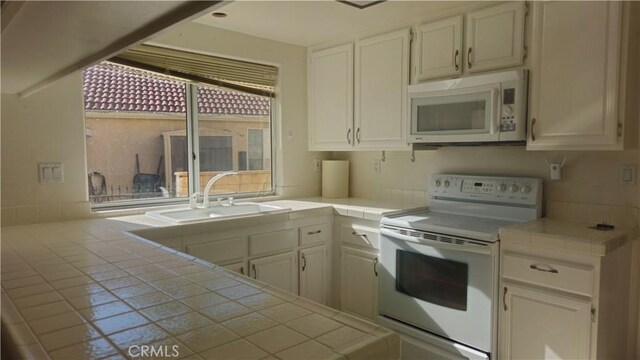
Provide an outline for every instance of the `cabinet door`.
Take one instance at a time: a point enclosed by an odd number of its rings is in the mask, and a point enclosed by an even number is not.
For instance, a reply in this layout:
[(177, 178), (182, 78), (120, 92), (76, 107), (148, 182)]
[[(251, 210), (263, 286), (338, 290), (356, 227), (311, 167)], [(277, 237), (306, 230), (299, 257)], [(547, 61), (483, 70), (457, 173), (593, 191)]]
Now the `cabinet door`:
[(288, 253), (249, 260), (250, 272), (250, 276), (256, 279), (284, 290), (297, 294), (298, 292), (298, 283), (296, 259), (296, 255), (293, 251)]
[(500, 349), (501, 359), (588, 359), (590, 354), (591, 320), (591, 303), (585, 300), (557, 295), (532, 288), (521, 287), (505, 284), (502, 289), (503, 301), (500, 317)]
[(414, 82), (418, 82), (441, 77), (454, 76), (461, 74), (462, 70), (462, 32), (463, 16), (462, 15), (418, 26), (416, 30), (415, 56), (414, 60), (415, 68)]
[(326, 246), (322, 245), (311, 248), (300, 250), (300, 257), (299, 262), (300, 266), (300, 296), (322, 304), (326, 304), (327, 274), (327, 263)]
[(532, 57), (533, 61), (530, 79), (530, 99), (527, 150), (592, 150), (617, 148), (618, 136), (617, 106), (618, 102), (618, 73), (620, 50), (621, 2), (558, 2), (534, 2)]
[(353, 129), (353, 44), (344, 45), (309, 53), (308, 85), (309, 107), (309, 150), (350, 150), (353, 145), (354, 134)]
[(341, 250), (341, 310), (356, 315), (366, 318), (368, 320), (374, 320), (378, 313), (378, 279), (377, 275), (378, 255), (377, 253), (359, 250), (343, 246)]
[(519, 65), (523, 64), (524, 28), (524, 1), (518, 1), (492, 7), (466, 14), (466, 48), (465, 52), (467, 72), (475, 72)]
[(409, 55), (410, 39), (409, 30), (407, 29), (365, 39), (356, 44), (355, 87), (355, 148), (363, 150), (409, 150), (406, 140), (407, 92), (409, 73)]

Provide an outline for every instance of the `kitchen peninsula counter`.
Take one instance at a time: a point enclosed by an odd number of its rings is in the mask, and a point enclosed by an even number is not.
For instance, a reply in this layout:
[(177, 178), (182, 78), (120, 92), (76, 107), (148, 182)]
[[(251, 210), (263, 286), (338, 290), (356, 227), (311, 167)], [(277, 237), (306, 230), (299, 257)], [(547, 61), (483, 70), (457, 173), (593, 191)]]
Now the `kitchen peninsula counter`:
[[(225, 359), (235, 357), (250, 359), (395, 359), (400, 357), (400, 340), (398, 335), (379, 326), (203, 261), (132, 234), (138, 230), (176, 226), (144, 215), (118, 217), (18, 226), (2, 228), (2, 319), (3, 353), (12, 358), (55, 359), (119, 359), (139, 356), (146, 346), (167, 358), (202, 359)], [(332, 203), (283, 200), (271, 203), (292, 208), (285, 213), (206, 222), (206, 226), (234, 226), (250, 219), (252, 223), (273, 221), (274, 216), (294, 218), (346, 209), (353, 216), (362, 217), (410, 208), (406, 206), (373, 205), (342, 204), (335, 210)]]

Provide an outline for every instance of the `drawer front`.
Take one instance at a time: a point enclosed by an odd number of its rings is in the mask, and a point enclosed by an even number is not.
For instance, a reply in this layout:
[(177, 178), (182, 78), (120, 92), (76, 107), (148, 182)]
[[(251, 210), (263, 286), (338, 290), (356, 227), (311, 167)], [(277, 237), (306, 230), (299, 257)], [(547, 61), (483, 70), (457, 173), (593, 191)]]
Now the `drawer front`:
[(316, 244), (324, 244), (330, 239), (330, 235), (331, 229), (330, 225), (325, 223), (326, 224), (321, 224), (301, 227), (299, 230), (300, 232), (300, 245), (304, 246)]
[(503, 270), (502, 277), (506, 279), (510, 279), (568, 292), (589, 296), (593, 296), (594, 269), (586, 265), (564, 263), (549, 259), (534, 257), (529, 257), (525, 255), (505, 253), (503, 257), (502, 268)]
[(247, 256), (248, 250), (247, 239), (243, 237), (236, 237), (207, 243), (203, 243), (192, 245), (186, 245), (186, 253), (207, 261), (217, 264), (225, 263), (236, 260), (240, 260)]
[(379, 249), (379, 233), (378, 229), (360, 225), (352, 224), (342, 224), (340, 231), (340, 237), (342, 242), (370, 249)]
[(285, 230), (261, 234), (258, 234), (249, 236), (250, 246), (250, 253), (252, 256), (289, 250), (293, 250), (297, 244), (297, 233), (293, 228)]

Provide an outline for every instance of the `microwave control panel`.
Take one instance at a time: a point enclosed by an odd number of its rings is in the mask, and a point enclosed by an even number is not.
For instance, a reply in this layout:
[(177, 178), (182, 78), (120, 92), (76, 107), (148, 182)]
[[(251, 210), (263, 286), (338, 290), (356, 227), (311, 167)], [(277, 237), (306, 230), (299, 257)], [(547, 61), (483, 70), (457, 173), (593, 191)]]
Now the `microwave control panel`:
[(517, 114), (514, 110), (516, 99), (516, 87), (507, 87), (502, 89), (502, 98), (500, 130), (501, 132), (505, 132), (516, 131), (516, 118)]
[(503, 82), (501, 87), (500, 122), (500, 132), (502, 133), (524, 131), (524, 129), (520, 129), (517, 127), (522, 127), (525, 122), (526, 110), (525, 106), (526, 98), (524, 93), (526, 90), (521, 82)]
[(542, 193), (542, 180), (537, 178), (505, 177), (491, 177), (479, 176), (457, 175), (440, 174), (432, 176), (428, 189), (430, 198), (443, 198), (463, 200), (482, 201), (500, 203), (523, 204), (536, 204)]

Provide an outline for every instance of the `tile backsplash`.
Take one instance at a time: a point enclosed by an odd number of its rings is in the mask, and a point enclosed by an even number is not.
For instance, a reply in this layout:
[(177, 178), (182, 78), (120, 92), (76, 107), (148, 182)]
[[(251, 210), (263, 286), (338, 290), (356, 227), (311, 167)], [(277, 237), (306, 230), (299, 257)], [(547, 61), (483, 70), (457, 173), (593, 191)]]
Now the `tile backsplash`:
[(61, 221), (78, 219), (92, 217), (92, 215), (89, 202), (65, 202), (61, 203), (45, 204), (39, 205), (11, 207), (3, 207), (0, 211), (1, 215), (0, 224), (3, 227), (17, 225), (22, 225), (38, 223), (44, 223)]
[[(441, 173), (508, 176), (538, 177), (544, 179), (544, 213), (547, 217), (570, 220), (609, 223), (622, 226), (638, 226), (640, 201), (639, 184), (622, 185), (619, 181), (620, 166), (624, 164), (640, 165), (640, 156), (637, 150), (602, 152), (548, 152), (526, 151), (524, 146), (484, 146), (480, 147), (447, 147), (432, 151), (417, 151), (412, 162), (410, 152), (387, 152), (378, 173), (373, 166), (382, 156), (381, 152), (334, 152), (334, 158), (350, 161), (350, 193), (353, 197), (400, 201), (407, 203), (427, 204), (428, 179), (431, 175)], [(567, 159), (560, 181), (550, 181), (547, 161), (559, 161)]]

